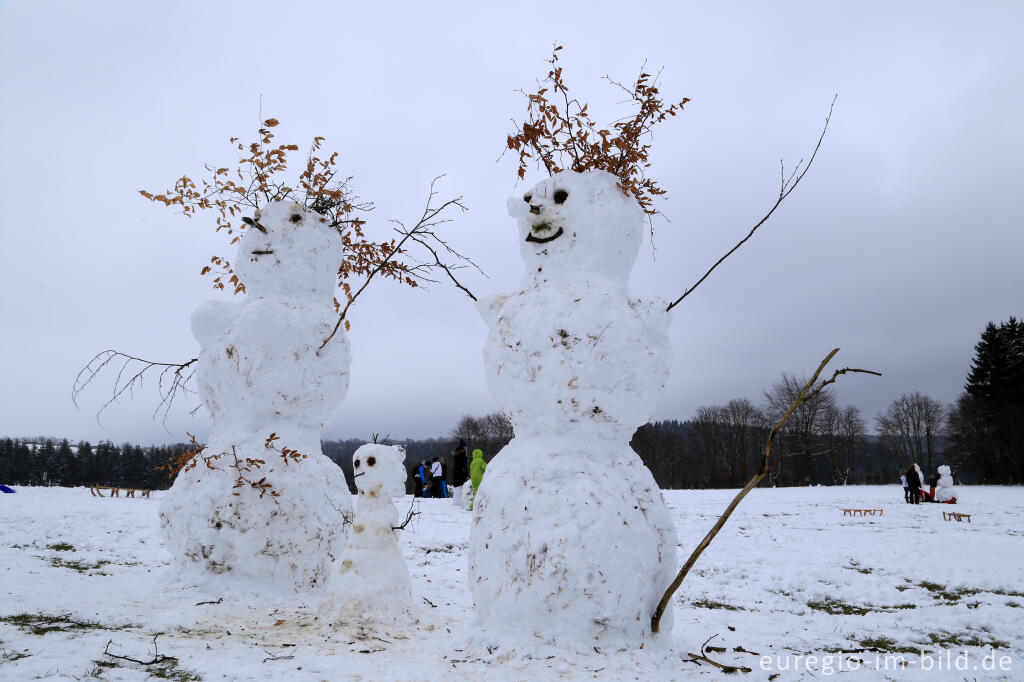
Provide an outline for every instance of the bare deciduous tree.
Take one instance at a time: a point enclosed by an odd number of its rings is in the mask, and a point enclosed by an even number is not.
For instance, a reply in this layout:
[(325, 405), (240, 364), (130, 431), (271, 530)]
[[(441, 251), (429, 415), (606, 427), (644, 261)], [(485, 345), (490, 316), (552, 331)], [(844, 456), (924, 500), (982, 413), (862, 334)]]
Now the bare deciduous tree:
[(905, 394), (892, 401), (885, 413), (876, 416), (877, 429), (887, 444), (899, 453), (901, 460), (907, 464), (916, 462), (924, 464), (926, 473), (934, 472), (933, 461), (936, 439), (944, 433), (947, 410), (943, 403), (917, 392)]
[[(700, 454), (705, 468), (703, 475), (705, 487), (719, 487), (723, 485), (735, 485), (738, 476), (742, 482), (749, 474), (748, 463), (753, 459), (755, 468), (757, 453), (763, 446), (763, 440), (767, 433), (767, 428), (764, 415), (749, 399), (732, 399), (725, 405), (706, 406), (698, 408), (690, 435), (690, 440)], [(724, 469), (724, 476), (713, 473)]]
[[(829, 389), (814, 393), (813, 397), (805, 400), (795, 409), (780, 433), (776, 449), (781, 454), (791, 457), (795, 463), (796, 475), (799, 483), (810, 483), (813, 476), (813, 458), (826, 452), (820, 438), (827, 412), (837, 409), (834, 395)], [(770, 421), (776, 421), (789, 410), (805, 385), (807, 380), (784, 372), (780, 381), (773, 385), (765, 394), (764, 412)]]
[(856, 455), (861, 451), (865, 433), (865, 424), (858, 407), (851, 405), (844, 408), (830, 407), (825, 412), (822, 422), (822, 435), (830, 464), (833, 485), (845, 485), (856, 464)]
[(452, 430), (451, 438), (464, 438), (471, 448), (481, 448), (489, 458), (495, 454), (511, 440), (514, 435), (512, 423), (503, 412), (495, 412), (481, 417), (464, 415)]

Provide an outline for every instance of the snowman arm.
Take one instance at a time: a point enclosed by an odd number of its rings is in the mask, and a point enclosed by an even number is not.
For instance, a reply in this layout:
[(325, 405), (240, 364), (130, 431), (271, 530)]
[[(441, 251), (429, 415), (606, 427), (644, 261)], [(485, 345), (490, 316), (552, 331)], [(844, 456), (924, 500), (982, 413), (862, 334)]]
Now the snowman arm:
[(666, 302), (662, 297), (646, 299), (644, 298), (634, 299), (633, 305), (643, 316), (647, 322), (663, 332), (667, 332), (671, 319), (670, 306), (666, 308)]
[(224, 329), (230, 325), (232, 320), (236, 316), (239, 305), (222, 301), (208, 301), (195, 309), (191, 317), (191, 327), (193, 335), (201, 346), (205, 346), (222, 333)]
[(507, 294), (495, 294), (490, 296), (484, 297), (477, 303), (477, 309), (481, 316), (489, 327), (493, 326), (499, 315), (501, 310), (505, 303), (511, 296)]

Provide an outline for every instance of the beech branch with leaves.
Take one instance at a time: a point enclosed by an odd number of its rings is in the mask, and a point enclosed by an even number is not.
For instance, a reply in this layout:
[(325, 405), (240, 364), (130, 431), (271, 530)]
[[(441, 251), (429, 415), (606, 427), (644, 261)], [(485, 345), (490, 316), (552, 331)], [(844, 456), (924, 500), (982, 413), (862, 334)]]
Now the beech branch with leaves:
[(631, 86), (627, 87), (605, 75), (607, 81), (627, 94), (627, 103), (635, 110), (633, 114), (602, 128), (595, 124), (589, 112), (589, 106), (570, 96), (559, 61), (559, 53), (564, 47), (556, 45), (549, 60), (551, 68), (535, 93), (520, 92), (527, 98), (527, 116), (525, 121), (517, 124), (514, 133), (507, 137), (507, 150), (519, 152), (518, 178), (523, 180), (531, 159), (550, 174), (566, 170), (581, 172), (589, 170), (604, 170), (616, 176), (624, 193), (634, 196), (646, 214), (650, 216), (660, 213), (654, 206), (654, 198), (666, 193), (648, 173), (653, 127), (682, 111), (689, 98), (684, 98), (675, 103), (666, 104), (659, 93), (658, 77), (642, 71)]

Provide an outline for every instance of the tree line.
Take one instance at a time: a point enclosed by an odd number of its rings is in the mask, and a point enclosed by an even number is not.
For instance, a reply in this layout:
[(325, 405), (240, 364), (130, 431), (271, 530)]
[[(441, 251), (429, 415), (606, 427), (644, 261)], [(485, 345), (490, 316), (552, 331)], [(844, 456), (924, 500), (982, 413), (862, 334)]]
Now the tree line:
[[(977, 344), (963, 394), (950, 406), (918, 392), (898, 396), (874, 421), (876, 435), (867, 434), (867, 422), (856, 406), (840, 406), (833, 390), (823, 391), (796, 411), (778, 437), (774, 450), (785, 455), (782, 466), (775, 468), (764, 485), (826, 485), (895, 483), (900, 471), (917, 462), (929, 478), (941, 464), (950, 465), (959, 481), (992, 484), (1024, 484), (1024, 324), (1012, 317), (1002, 324), (989, 323)], [(663, 489), (742, 487), (757, 469), (771, 428), (807, 379), (784, 373), (781, 380), (764, 392), (760, 405), (741, 397), (720, 405), (701, 406), (689, 421), (668, 420), (646, 424), (636, 431), (630, 443)], [(163, 490), (172, 483), (162, 465), (193, 446), (186, 444), (151, 446), (77, 443), (49, 438), (0, 439), (0, 484), (86, 486), (93, 484)], [(404, 446), (407, 470), (438, 457), (449, 466), (451, 452), (463, 438), (471, 449), (480, 448), (488, 461), (514, 437), (512, 423), (501, 413), (462, 417), (446, 437), (386, 442)], [(322, 441), (323, 453), (342, 468), (352, 490), (351, 456), (365, 439)]]

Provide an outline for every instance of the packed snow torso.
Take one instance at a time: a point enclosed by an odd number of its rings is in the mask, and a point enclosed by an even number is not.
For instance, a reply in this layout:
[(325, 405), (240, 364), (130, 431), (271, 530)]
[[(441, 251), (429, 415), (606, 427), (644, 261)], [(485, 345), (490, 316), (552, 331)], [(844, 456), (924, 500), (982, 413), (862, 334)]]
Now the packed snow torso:
[(483, 302), (496, 308), (484, 354), (488, 386), (514, 424), (517, 436), (575, 429), (578, 424), (590, 425), (610, 437), (627, 437), (650, 418), (664, 390), (671, 355), (667, 333), (669, 317), (660, 301), (646, 302), (629, 296), (625, 288), (584, 282), (559, 283), (560, 287), (546, 283), (513, 295)]

